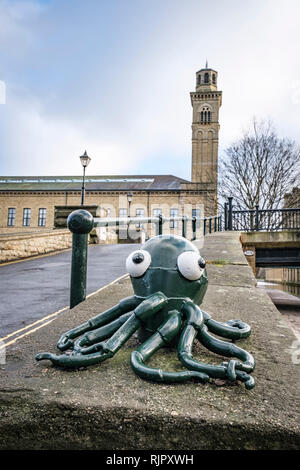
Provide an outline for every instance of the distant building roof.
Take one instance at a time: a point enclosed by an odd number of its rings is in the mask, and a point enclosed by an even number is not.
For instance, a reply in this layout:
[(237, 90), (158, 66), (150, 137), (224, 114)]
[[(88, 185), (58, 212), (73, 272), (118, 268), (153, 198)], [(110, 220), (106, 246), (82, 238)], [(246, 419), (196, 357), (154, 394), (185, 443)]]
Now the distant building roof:
[[(109, 191), (114, 190), (118, 191), (135, 190), (179, 190), (181, 183), (190, 183), (186, 180), (172, 175), (103, 175), (99, 176), (86, 176), (86, 190), (103, 191)], [(0, 176), (0, 191), (54, 191), (81, 190), (82, 182), (82, 176), (20, 176), (16, 177), (12, 176)]]

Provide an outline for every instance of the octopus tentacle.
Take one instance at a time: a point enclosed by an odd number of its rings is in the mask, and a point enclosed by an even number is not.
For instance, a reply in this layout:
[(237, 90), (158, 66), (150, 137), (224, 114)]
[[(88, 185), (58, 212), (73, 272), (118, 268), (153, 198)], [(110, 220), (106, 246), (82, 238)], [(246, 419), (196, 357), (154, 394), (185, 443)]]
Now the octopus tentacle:
[(250, 336), (251, 332), (251, 327), (246, 323), (241, 320), (229, 320), (224, 323), (223, 322), (219, 322), (211, 318), (209, 314), (203, 311), (205, 325), (207, 326), (209, 331), (222, 337), (234, 340), (239, 339), (246, 338)]
[(93, 330), (102, 326), (121, 316), (123, 314), (131, 311), (141, 302), (136, 296), (132, 296), (126, 298), (122, 300), (116, 305), (109, 309), (93, 317), (86, 322), (68, 331), (61, 336), (57, 344), (58, 349), (64, 351), (68, 349), (73, 347), (74, 343), (74, 339), (83, 334), (89, 331)]
[[(254, 379), (245, 372), (250, 372), (254, 369), (255, 363), (251, 354), (231, 343), (220, 340), (210, 335), (207, 331), (207, 326), (203, 325), (205, 320), (203, 314), (199, 308), (191, 303), (188, 303), (183, 306), (183, 312), (187, 318), (187, 323), (185, 328), (182, 333), (178, 346), (178, 355), (180, 360), (187, 368), (200, 371), (207, 374), (211, 377), (218, 378), (227, 378), (232, 381), (238, 379), (245, 383), (247, 389), (253, 388), (255, 385)], [(193, 358), (192, 353), (193, 342), (197, 336), (201, 343), (210, 350), (216, 353), (227, 356), (235, 356), (245, 362), (233, 360), (221, 364), (216, 366), (197, 361)]]
[(255, 382), (252, 376), (248, 375), (248, 373), (254, 371), (255, 363), (253, 356), (248, 352), (232, 343), (221, 340), (210, 335), (205, 324), (198, 334), (198, 338), (201, 343), (211, 351), (224, 356), (230, 357), (234, 356), (242, 361), (232, 359), (228, 362), (222, 362), (221, 367), (226, 367), (226, 375), (231, 381), (240, 380), (245, 383), (246, 389), (251, 389), (255, 386)]
[(202, 329), (199, 331), (198, 338), (201, 343), (211, 351), (224, 356), (229, 357), (235, 356), (239, 359), (244, 362), (235, 361), (236, 369), (242, 370), (246, 372), (252, 372), (255, 366), (255, 362), (253, 356), (245, 350), (237, 346), (233, 343), (227, 342), (214, 337), (208, 333), (208, 328), (204, 325)]
[(138, 328), (140, 328), (144, 320), (158, 311), (167, 303), (167, 299), (164, 294), (159, 292), (149, 297), (136, 307), (126, 322), (112, 335), (110, 339), (105, 342), (94, 345), (94, 352), (90, 354), (81, 354), (76, 352), (71, 355), (63, 354), (59, 356), (48, 352), (37, 354), (35, 359), (38, 361), (48, 359), (55, 365), (67, 368), (74, 368), (92, 365), (100, 362), (114, 356), (114, 355)]
[(141, 378), (157, 382), (169, 383), (184, 382), (191, 379), (196, 379), (206, 383), (209, 379), (209, 376), (200, 372), (194, 371), (170, 372), (148, 366), (145, 363), (157, 350), (164, 346), (169, 345), (172, 340), (179, 331), (182, 325), (181, 314), (176, 310), (169, 312), (169, 317), (163, 325), (135, 351), (132, 352), (131, 357), (131, 365), (135, 373)]
[(128, 320), (132, 313), (133, 312), (129, 312), (122, 315), (118, 318), (110, 323), (99, 328), (86, 333), (77, 339), (74, 343), (73, 351), (77, 353), (86, 354), (94, 351), (95, 342), (96, 344), (110, 337)]
[(187, 318), (187, 323), (181, 335), (178, 345), (178, 356), (180, 361), (189, 369), (204, 373), (211, 377), (218, 378), (226, 378), (226, 366), (216, 366), (197, 361), (192, 357), (192, 350), (194, 341), (198, 333), (203, 326), (204, 319), (203, 314), (199, 307), (190, 302), (184, 304), (182, 310)]

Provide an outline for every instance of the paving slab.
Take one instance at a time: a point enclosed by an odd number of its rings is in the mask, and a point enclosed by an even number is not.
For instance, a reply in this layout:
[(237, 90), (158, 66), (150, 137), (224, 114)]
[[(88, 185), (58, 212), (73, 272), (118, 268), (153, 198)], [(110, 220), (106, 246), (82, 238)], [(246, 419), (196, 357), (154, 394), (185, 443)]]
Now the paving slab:
[[(204, 239), (204, 246), (202, 239), (195, 242), (196, 246), (200, 249), (201, 255), (207, 260), (217, 261), (225, 263), (245, 265), (248, 265), (247, 261), (244, 255), (239, 242), (241, 234), (240, 232), (217, 232), (210, 234), (206, 235)], [(238, 250), (235, 248), (239, 246)]]
[[(257, 364), (253, 374), (257, 386), (248, 392), (242, 384), (216, 380), (205, 385), (194, 382), (167, 385), (148, 382), (136, 377), (130, 366), (130, 354), (139, 342), (134, 336), (113, 358), (98, 365), (71, 371), (55, 368), (47, 362), (36, 363), (34, 357), (37, 352), (46, 351), (56, 352), (56, 343), (62, 333), (117, 303), (121, 299), (132, 294), (131, 284), (128, 278), (108, 287), (71, 310), (67, 311), (35, 333), (7, 348), (7, 362), (0, 370), (0, 449), (84, 449), (131, 450), (262, 449), (299, 449), (300, 442), (299, 413), (299, 364), (295, 363), (295, 336), (266, 293), (252, 285), (245, 274), (245, 269), (251, 271), (251, 267), (233, 265), (228, 255), (228, 263), (217, 272), (215, 264), (207, 264), (208, 275), (211, 279), (202, 308), (222, 322), (232, 318), (240, 318), (252, 325), (251, 337), (236, 343), (254, 355)], [(152, 366), (170, 370), (182, 370), (174, 350), (161, 350), (149, 362)], [(220, 364), (224, 358), (210, 353), (197, 342), (192, 353), (197, 360)], [(231, 269), (226, 270), (226, 283), (221, 275), (221, 270), (230, 266), (241, 270), (240, 278), (245, 280), (237, 285), (238, 270), (230, 280)], [(214, 252), (218, 260), (220, 253), (216, 248), (234, 244), (229, 236), (221, 243), (214, 239)], [(213, 251), (209, 244), (213, 237), (206, 237), (206, 253)], [(235, 233), (235, 250), (241, 250), (238, 240)], [(232, 261), (236, 262), (239, 257), (233, 254)]]

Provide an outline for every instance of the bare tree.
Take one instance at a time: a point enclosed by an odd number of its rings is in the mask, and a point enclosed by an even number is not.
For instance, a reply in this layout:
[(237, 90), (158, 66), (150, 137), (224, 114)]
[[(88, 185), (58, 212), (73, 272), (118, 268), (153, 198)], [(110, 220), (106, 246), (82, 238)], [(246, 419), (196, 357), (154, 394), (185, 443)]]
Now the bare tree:
[(254, 118), (252, 128), (243, 135), (241, 139), (231, 145), (225, 152), (225, 156), (221, 161), (219, 175), (219, 194), (223, 198), (233, 197), (235, 206), (240, 209), (254, 209), (257, 204), (262, 209), (276, 209), (282, 206), (284, 195), (299, 183), (300, 169), (300, 149), (295, 142), (285, 138), (278, 138), (272, 123), (263, 121), (258, 122)]

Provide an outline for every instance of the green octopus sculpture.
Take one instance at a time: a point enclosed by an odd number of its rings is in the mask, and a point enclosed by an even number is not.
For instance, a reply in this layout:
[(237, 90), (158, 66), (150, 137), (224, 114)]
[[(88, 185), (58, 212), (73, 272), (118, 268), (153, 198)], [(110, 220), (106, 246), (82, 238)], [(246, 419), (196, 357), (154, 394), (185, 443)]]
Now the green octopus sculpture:
[[(200, 309), (207, 287), (207, 274), (204, 260), (195, 245), (183, 237), (170, 235), (159, 235), (150, 239), (139, 249), (130, 254), (126, 261), (126, 267), (131, 279), (134, 295), (122, 300), (115, 306), (62, 335), (56, 347), (61, 351), (72, 349), (71, 353), (57, 355), (46, 352), (35, 355), (37, 361), (49, 359), (56, 366), (67, 368), (77, 368), (99, 363), (114, 356), (126, 341), (137, 331), (141, 345), (131, 353), (131, 365), (135, 373), (143, 379), (164, 383), (183, 382), (192, 379), (206, 383), (211, 377), (243, 382), (248, 390), (255, 386), (255, 382), (251, 374), (256, 364), (251, 354), (234, 344), (235, 340), (248, 337), (251, 332), (250, 326), (240, 320), (230, 320), (225, 323), (217, 322), (208, 314)], [(151, 367), (145, 363), (158, 349), (166, 346), (173, 347), (177, 346), (179, 360), (187, 370), (172, 372)], [(200, 362), (193, 357), (192, 350), (195, 339), (212, 352), (231, 358), (226, 362), (216, 365)], [(227, 339), (222, 340), (213, 336), (209, 332)]]

